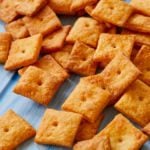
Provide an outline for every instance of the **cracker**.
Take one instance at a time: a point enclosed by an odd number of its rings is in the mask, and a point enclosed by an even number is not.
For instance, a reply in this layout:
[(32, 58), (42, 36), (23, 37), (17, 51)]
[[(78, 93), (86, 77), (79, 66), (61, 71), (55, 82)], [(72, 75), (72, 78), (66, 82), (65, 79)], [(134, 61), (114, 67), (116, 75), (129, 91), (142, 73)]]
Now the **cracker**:
[(144, 45), (142, 44), (149, 45), (150, 47), (150, 35), (148, 34), (141, 33), (135, 32), (129, 30), (123, 29), (122, 34), (126, 34), (129, 35), (127, 34), (131, 35), (129, 34), (134, 35), (135, 39), (135, 44), (138, 45)]
[(121, 0), (102, 0), (100, 1), (99, 1), (92, 13), (92, 16), (94, 16), (100, 20), (100, 21), (103, 20), (112, 24), (119, 26), (123, 26), (124, 24), (127, 20), (133, 11), (132, 7), (126, 3)]
[(69, 34), (66, 39), (66, 41), (70, 43), (74, 43), (77, 39), (78, 40), (85, 43), (85, 44), (89, 45), (93, 47), (96, 47), (97, 45), (98, 40), (100, 33), (102, 33), (104, 30), (104, 25), (102, 24), (100, 24), (95, 20), (91, 18), (87, 17), (81, 17), (78, 19), (77, 20), (69, 33)]
[(44, 38), (42, 45), (43, 49), (42, 50), (43, 53), (48, 53), (60, 50), (63, 46), (67, 35), (68, 35), (69, 31), (71, 27), (70, 25), (65, 25), (67, 26), (64, 26), (60, 29), (59, 29), (48, 35)]
[(140, 79), (144, 82), (148, 84), (150, 87), (150, 46), (143, 45), (136, 56), (134, 60), (134, 63), (139, 69), (142, 73), (139, 77), (139, 79)]
[(126, 35), (110, 34), (105, 33), (101, 34), (99, 39), (98, 46), (94, 55), (94, 60), (97, 62), (105, 62), (109, 63), (117, 54), (119, 52), (121, 52), (126, 56), (130, 58), (130, 57), (134, 43), (134, 36), (130, 35)]
[(135, 61), (134, 60), (140, 49), (140, 47), (136, 46), (134, 46), (132, 50), (131, 57), (130, 56), (131, 61)]
[(64, 68), (67, 69), (67, 64), (70, 54), (72, 50), (73, 45), (69, 44), (65, 44), (64, 46), (60, 51), (54, 52), (51, 53), (52, 57)]
[(104, 115), (100, 115), (98, 119), (93, 123), (91, 123), (83, 119), (80, 125), (77, 133), (76, 136), (75, 140), (77, 141), (81, 141), (86, 140), (93, 138), (96, 133), (97, 133), (99, 126), (103, 119)]
[(6, 32), (7, 33), (0, 33), (0, 63), (5, 63), (8, 57), (8, 55), (11, 43), (12, 39), (11, 35), (10, 34)]
[(149, 117), (150, 111), (150, 104), (149, 106), (150, 98), (150, 87), (146, 85), (146, 84), (139, 80), (136, 80), (127, 90), (122, 96), (119, 101), (115, 104), (115, 108), (127, 116), (132, 119), (136, 122), (142, 126), (145, 126), (149, 121), (150, 123), (150, 115)]
[(29, 34), (29, 33), (25, 25), (24, 26), (24, 21), (23, 23), (22, 19), (17, 19), (19, 20), (16, 20), (8, 24), (6, 24), (5, 28), (7, 32), (8, 32), (12, 35), (13, 39), (17, 39), (24, 38), (30, 35)]
[(118, 53), (114, 58), (106, 67), (102, 72), (101, 75), (103, 78), (105, 86), (110, 92), (111, 94), (111, 99), (110, 104), (114, 104), (119, 96), (120, 96), (132, 82), (136, 80), (140, 73), (140, 72), (133, 64), (128, 58), (121, 53)]
[(26, 97), (30, 98), (36, 102), (44, 105), (48, 105), (49, 103), (52, 99), (55, 94), (62, 83), (62, 79), (61, 81), (60, 78), (52, 74), (49, 74), (45, 71), (39, 68), (32, 66), (30, 66), (24, 73), (21, 77), (19, 81), (16, 86), (15, 86), (13, 91), (17, 94), (19, 94)]
[(13, 42), (12, 43), (8, 58), (5, 65), (5, 69), (10, 70), (14, 70), (22, 67), (27, 66), (34, 63), (38, 58), (40, 51), (42, 43), (42, 35), (40, 34), (36, 35), (34, 35), (34, 36), (22, 39), (19, 39)]
[(125, 24), (124, 27), (134, 31), (146, 33), (150, 33), (150, 22), (149, 24), (150, 20), (150, 17), (144, 16), (140, 14), (134, 14), (130, 17), (129, 18)]
[[(92, 123), (94, 123), (98, 118), (98, 117), (100, 114), (102, 112), (109, 102), (110, 95), (108, 91), (103, 89), (102, 77), (97, 77), (97, 80), (99, 80), (99, 82), (92, 81), (93, 79), (93, 77), (88, 78), (88, 77), (86, 78), (81, 78), (79, 83), (78, 84), (66, 100), (62, 106), (62, 109), (65, 110), (75, 112), (81, 114), (82, 114), (85, 119), (86, 120)], [(96, 80), (95, 78), (94, 76), (94, 80)]]
[(150, 123), (149, 123), (142, 129), (143, 131), (144, 132), (150, 136)]
[(131, 150), (135, 149), (136, 150), (140, 149), (143, 144), (148, 140), (148, 137), (144, 134), (138, 129), (131, 124), (128, 119), (123, 116), (122, 114), (117, 114), (114, 119), (97, 135), (99, 137), (107, 135), (110, 139), (111, 149), (114, 150), (125, 150), (129, 149)]
[[(41, 69), (49, 74), (50, 74), (57, 77), (59, 80), (63, 82), (65, 80), (69, 77), (68, 73), (57, 63), (51, 55), (46, 55), (44, 56), (37, 61), (37, 62), (32, 65)], [(23, 68), (18, 71), (20, 75), (23, 75), (25, 71), (26, 71), (28, 67), (25, 67)]]
[(60, 1), (56, 0), (49, 0), (48, 5), (58, 14), (70, 15), (74, 15), (76, 13), (73, 11), (71, 11), (70, 6), (71, 8), (72, 0), (58, 0)]
[(35, 138), (35, 142), (42, 144), (49, 144), (63, 146), (67, 147), (71, 147), (73, 143), (75, 136), (80, 124), (82, 117), (81, 115), (75, 113), (62, 111), (58, 111), (53, 109), (47, 109), (45, 112), (38, 130), (37, 134)]
[(81, 10), (85, 8), (85, 6), (93, 4), (97, 2), (97, 0), (79, 0), (81, 1), (77, 0), (72, 0), (71, 7), (69, 8), (73, 11), (77, 11)]
[(11, 150), (15, 149), (22, 143), (35, 135), (35, 131), (31, 125), (18, 115), (12, 110), (8, 110), (4, 115), (0, 117), (0, 149), (3, 150)]
[(67, 64), (67, 68), (71, 71), (84, 76), (93, 75), (94, 75), (96, 71), (97, 65), (93, 60), (93, 58), (95, 50), (87, 45), (81, 42), (77, 41), (76, 41), (74, 45), (69, 58)]
[(53, 32), (57, 29), (61, 27), (61, 23), (60, 21), (53, 10), (49, 7), (47, 6), (43, 9), (39, 12), (39, 13), (32, 17), (27, 17), (29, 16), (24, 17), (23, 20), (26, 26), (29, 31), (30, 35), (34, 35), (40, 33), (44, 35), (44, 36)]
[(32, 1), (28, 0), (20, 0), (22, 1), (18, 0), (15, 0), (15, 8), (17, 12), (18, 13), (22, 15), (31, 16), (33, 16), (35, 14), (42, 8), (46, 5), (47, 1), (45, 0), (30, 0)]
[(138, 11), (146, 15), (150, 16), (150, 1), (148, 0), (140, 1), (142, 0), (131, 0), (130, 5), (131, 3), (131, 7), (132, 6)]
[(108, 136), (104, 136), (98, 137), (95, 136), (95, 137), (89, 140), (82, 141), (75, 144), (73, 148), (73, 150), (111, 150), (110, 141)]
[(10, 0), (1, 0), (0, 3), (0, 20), (5, 21), (3, 22), (8, 23), (12, 21), (18, 17), (18, 15), (15, 9), (14, 5), (14, 1)]

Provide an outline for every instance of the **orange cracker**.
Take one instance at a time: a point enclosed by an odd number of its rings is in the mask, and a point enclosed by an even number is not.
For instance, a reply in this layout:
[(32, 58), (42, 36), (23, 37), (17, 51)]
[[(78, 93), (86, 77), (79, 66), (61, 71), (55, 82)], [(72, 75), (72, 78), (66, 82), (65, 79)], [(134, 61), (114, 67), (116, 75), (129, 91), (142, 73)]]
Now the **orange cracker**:
[(102, 72), (101, 75), (103, 78), (105, 86), (105, 88), (109, 89), (109, 90), (111, 94), (111, 99), (110, 104), (114, 104), (119, 96), (120, 96), (132, 82), (136, 80), (140, 73), (140, 72), (132, 63), (128, 58), (121, 53), (118, 53), (114, 58), (106, 67)]
[[(37, 62), (32, 65), (41, 69), (49, 74), (53, 74), (51, 75), (55, 76), (62, 82), (69, 77), (68, 73), (57, 63), (51, 55), (46, 55), (44, 56), (37, 61)], [(28, 67), (25, 67), (23, 68), (18, 71), (20, 75), (23, 75), (25, 71), (26, 71)]]
[(117, 115), (116, 115), (114, 119), (96, 136), (100, 137), (103, 136), (108, 136), (110, 140), (111, 148), (111, 150), (136, 150), (140, 149), (143, 144), (148, 140), (148, 137), (144, 134), (138, 129), (131, 124), (128, 119), (123, 116), (124, 115), (119, 114)]
[(70, 147), (74, 144), (73, 143), (75, 136), (80, 124), (82, 117), (81, 115), (75, 113), (62, 111), (58, 111), (53, 109), (47, 109), (45, 112), (38, 130), (35, 138), (35, 142), (42, 144), (49, 144), (61, 146)]
[(3, 150), (11, 150), (15, 149), (22, 143), (35, 135), (35, 131), (31, 125), (18, 115), (13, 111), (12, 110), (8, 110), (4, 115), (0, 117), (0, 149)]
[(84, 118), (88, 121), (92, 123), (94, 123), (98, 118), (98, 117), (100, 114), (102, 112), (109, 102), (110, 95), (108, 91), (103, 89), (102, 77), (97, 77), (97, 80), (99, 80), (99, 82), (91, 81), (94, 79), (95, 81), (95, 77), (87, 77), (88, 78), (81, 78), (79, 83), (78, 84), (67, 99), (66, 100), (62, 106), (62, 109), (65, 110), (75, 112), (83, 115)]
[(46, 6), (46, 7), (39, 12), (39, 13), (32, 17), (27, 17), (29, 16), (24, 17), (23, 20), (26, 26), (29, 31), (30, 35), (33, 35), (39, 33), (43, 34), (44, 36), (53, 32), (57, 29), (61, 27), (61, 23), (60, 21), (53, 10), (50, 7)]
[(60, 1), (56, 0), (49, 0), (48, 5), (58, 14), (73, 15), (76, 13), (73, 11), (71, 11), (70, 6), (71, 8), (72, 0), (58, 0)]
[(98, 24), (100, 23), (95, 20), (91, 18), (87, 17), (80, 17), (75, 23), (66, 39), (66, 41), (70, 43), (74, 43), (77, 39), (78, 40), (85, 43), (85, 44), (89, 45), (93, 47), (96, 47), (97, 45), (98, 40), (100, 33), (102, 33), (104, 30), (104, 25), (102, 24)]
[(67, 35), (68, 35), (69, 31), (71, 27), (70, 25), (67, 25), (63, 27), (62, 28), (57, 30), (58, 31), (55, 31), (52, 33), (46, 36), (43, 41), (42, 48), (43, 46), (42, 52), (44, 53), (48, 53), (60, 50), (63, 46)]
[(150, 136), (150, 121), (142, 130), (147, 134)]
[(94, 63), (93, 58), (95, 50), (92, 48), (81, 42), (77, 41), (76, 41), (74, 45), (69, 58), (67, 64), (67, 68), (71, 71), (81, 75), (86, 76), (95, 74), (97, 66), (95, 62)]
[(24, 38), (30, 35), (29, 34), (29, 33), (25, 25), (24, 26), (24, 21), (23, 23), (22, 19), (18, 19), (18, 20), (12, 22), (8, 24), (6, 24), (5, 28), (7, 32), (8, 32), (12, 35), (13, 39), (17, 39)]
[(35, 14), (42, 8), (46, 5), (47, 1), (45, 0), (20, 0), (22, 1), (18, 0), (15, 0), (15, 8), (18, 13), (22, 15), (31, 16)]
[(42, 43), (42, 35), (40, 34), (36, 35), (34, 35), (34, 36), (22, 39), (19, 39), (13, 42), (12, 43), (8, 58), (5, 65), (5, 69), (10, 70), (14, 70), (22, 67), (27, 66), (34, 63), (38, 58)]
[(83, 119), (80, 125), (77, 133), (76, 136), (75, 140), (78, 141), (87, 140), (93, 138), (96, 133), (97, 133), (99, 126), (103, 119), (104, 115), (100, 115), (98, 119), (93, 123), (91, 123)]
[(73, 45), (69, 44), (65, 44), (64, 46), (60, 51), (54, 52), (51, 53), (52, 57), (64, 68), (67, 69), (67, 64), (70, 54), (72, 50)]
[(7, 33), (0, 33), (0, 63), (5, 63), (8, 57), (8, 55), (11, 43), (12, 39), (11, 35), (10, 34), (6, 32)]
[(140, 14), (133, 14), (127, 21), (124, 26), (124, 27), (134, 31), (148, 33), (150, 33), (150, 22), (149, 24), (150, 20), (150, 17), (144, 16)]
[(138, 11), (146, 15), (150, 16), (150, 1), (148, 0), (131, 0), (130, 5), (131, 3), (131, 7), (132, 6)]
[(136, 56), (134, 60), (134, 63), (139, 69), (142, 73), (139, 78), (144, 82), (148, 84), (150, 87), (150, 46), (143, 45)]
[(85, 6), (93, 4), (97, 2), (97, 0), (72, 0), (71, 7), (69, 8), (73, 11), (77, 11), (81, 10), (85, 8)]
[(135, 32), (129, 30), (123, 29), (122, 34), (126, 34), (129, 35), (127, 34), (131, 35), (129, 34), (134, 35), (135, 39), (135, 44), (140, 45), (144, 45), (142, 44), (149, 45), (150, 47), (150, 35), (148, 34), (141, 33)]
[(99, 39), (98, 46), (94, 55), (94, 60), (97, 62), (105, 62), (109, 63), (116, 55), (117, 53), (121, 51), (125, 56), (130, 57), (134, 43), (134, 36), (130, 35), (126, 35), (110, 34), (104, 33), (102, 34), (101, 34)]
[(127, 20), (133, 11), (132, 7), (125, 2), (121, 0), (103, 0), (99, 1), (92, 13), (92, 16), (96, 16), (94, 17), (99, 18), (100, 21), (103, 20), (112, 24), (119, 26), (123, 26), (124, 24)]
[(10, 0), (0, 0), (0, 20), (5, 21), (3, 22), (7, 23), (12, 21), (18, 17), (18, 15), (15, 9), (14, 5), (14, 1)]
[(78, 142), (74, 145), (73, 150), (111, 150), (110, 141), (108, 136), (104, 136), (98, 137), (95, 136), (95, 137), (89, 140), (85, 140), (85, 141)]
[(52, 99), (55, 94), (62, 83), (62, 79), (61, 81), (60, 78), (52, 74), (49, 74), (45, 71), (39, 68), (32, 66), (30, 66), (24, 73), (21, 77), (19, 81), (16, 86), (15, 86), (13, 91), (17, 94), (23, 95), (24, 96), (30, 98), (36, 102), (44, 105), (48, 105), (49, 103)]
[(127, 116), (132, 119), (136, 122), (142, 126), (145, 126), (149, 121), (150, 123), (150, 104), (149, 106), (150, 98), (150, 87), (146, 85), (146, 84), (139, 80), (136, 80), (127, 90), (120, 99), (115, 105), (115, 108)]

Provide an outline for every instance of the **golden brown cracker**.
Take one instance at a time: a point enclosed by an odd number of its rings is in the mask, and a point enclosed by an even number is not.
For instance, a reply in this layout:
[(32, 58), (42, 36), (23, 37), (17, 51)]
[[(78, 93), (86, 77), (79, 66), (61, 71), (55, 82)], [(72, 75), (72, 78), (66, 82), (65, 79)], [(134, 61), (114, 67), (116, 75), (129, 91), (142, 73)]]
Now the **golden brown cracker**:
[(69, 44), (65, 44), (64, 46), (60, 51), (54, 52), (51, 53), (52, 57), (65, 69), (67, 69), (67, 64), (70, 54), (72, 50), (73, 45)]
[(81, 78), (79, 83), (78, 84), (66, 100), (62, 106), (62, 109), (68, 111), (75, 112), (83, 115), (84, 118), (88, 121), (92, 123), (94, 123), (97, 119), (101, 112), (102, 112), (109, 102), (110, 95), (108, 91), (103, 89), (102, 77), (98, 77), (99, 82), (95, 82), (95, 78), (93, 83), (91, 78), (90, 80), (87, 76), (87, 78)]
[(81, 141), (86, 140), (93, 138), (96, 133), (97, 133), (99, 126), (102, 121), (104, 117), (104, 115), (100, 115), (97, 120), (93, 123), (91, 123), (83, 119), (84, 120), (82, 120), (77, 133), (76, 136), (75, 140), (77, 141)]
[(149, 121), (150, 123), (150, 115), (149, 117), (150, 111), (150, 104), (149, 106), (150, 98), (150, 87), (145, 84), (141, 81), (140, 80), (136, 80), (127, 90), (122, 96), (119, 101), (115, 104), (115, 108), (127, 116), (132, 119), (136, 122), (142, 126), (145, 126)]
[(129, 149), (131, 150), (136, 149), (136, 150), (140, 149), (143, 144), (148, 140), (148, 137), (144, 134), (138, 129), (131, 124), (128, 119), (123, 116), (122, 114), (117, 114), (114, 119), (97, 135), (98, 137), (105, 136), (105, 135), (109, 137), (110, 140), (111, 150), (125, 150)]
[[(57, 63), (51, 55), (46, 55), (44, 56), (37, 61), (37, 62), (32, 65), (33, 66), (37, 67), (41, 69), (46, 72), (46, 73), (51, 74), (54, 76), (56, 76), (59, 80), (63, 82), (63, 81), (69, 77), (69, 74)], [(23, 75), (26, 70), (28, 67), (25, 67), (23, 68), (18, 71), (20, 75)]]
[(47, 109), (45, 112), (38, 130), (35, 138), (35, 142), (42, 144), (49, 144), (61, 146), (70, 147), (72, 146), (75, 136), (81, 121), (82, 117), (81, 115), (75, 113), (62, 111), (58, 111), (53, 109)]
[(17, 41), (12, 42), (11, 48), (9, 53), (8, 58), (5, 65), (5, 69), (9, 70), (13, 70), (35, 63), (39, 56), (40, 51), (42, 43), (42, 35), (40, 34), (38, 34), (27, 38), (21, 39), (15, 40)]
[(123, 28), (122, 34), (133, 35), (134, 35), (135, 39), (135, 44), (138, 45), (144, 45), (142, 44), (149, 45), (150, 47), (150, 35), (149, 34), (141, 33), (136, 32), (124, 29)]
[(30, 35), (34, 35), (40, 33), (44, 35), (44, 36), (53, 32), (57, 29), (61, 27), (61, 23), (60, 21), (53, 10), (50, 7), (46, 6), (46, 7), (42, 9), (39, 13), (32, 17), (27, 16), (23, 18), (23, 20), (26, 26), (29, 31)]
[(17, 94), (19, 94), (26, 97), (30, 98), (36, 102), (44, 105), (48, 105), (49, 103), (52, 99), (55, 94), (62, 83), (62, 79), (61, 81), (60, 78), (52, 74), (49, 74), (45, 71), (41, 69), (34, 66), (30, 66), (24, 73), (21, 77), (19, 81), (14, 88), (13, 92), (14, 91)]
[(146, 33), (150, 33), (150, 22), (149, 24), (150, 20), (150, 17), (139, 14), (133, 14), (133, 16), (132, 14), (126, 22), (124, 26), (124, 27), (134, 31)]
[(119, 26), (123, 26), (124, 24), (127, 20), (133, 11), (132, 7), (123, 1), (121, 0), (102, 0), (100, 1), (99, 1), (92, 13), (92, 17), (93, 16), (99, 19), (100, 21), (103, 20), (112, 24)]
[(78, 11), (83, 9), (88, 5), (94, 4), (99, 0), (79, 0), (81, 1), (77, 0), (72, 0), (71, 7), (69, 8), (73, 11)]
[(78, 18), (74, 25), (69, 33), (69, 34), (66, 39), (67, 42), (71, 43), (75, 43), (76, 40), (78, 40), (85, 43), (85, 44), (89, 45), (93, 47), (96, 47), (97, 45), (98, 40), (100, 33), (102, 33), (104, 30), (104, 25), (102, 24), (98, 24), (100, 23), (95, 20), (91, 18), (87, 17), (81, 17), (79, 18)]
[(150, 123), (149, 123), (141, 130), (150, 136)]
[(139, 69), (142, 73), (141, 74), (139, 77), (139, 79), (140, 79), (144, 82), (150, 86), (150, 46), (143, 45), (137, 54), (134, 60), (134, 63)]
[(12, 39), (12, 37), (9, 33), (5, 32), (6, 33), (0, 33), (0, 63), (5, 63), (8, 57), (8, 55), (11, 43)]
[(12, 21), (18, 17), (18, 15), (15, 9), (14, 5), (14, 1), (10, 0), (1, 0), (0, 3), (0, 20), (5, 21), (3, 22), (8, 23)]
[(14, 40), (17, 39), (24, 38), (30, 35), (29, 34), (29, 33), (23, 21), (21, 20), (23, 19), (19, 19), (17, 20), (16, 20), (10, 23), (6, 24), (5, 28), (7, 32), (9, 32), (12, 36)]
[(96, 51), (94, 55), (94, 60), (97, 62), (108, 63), (116, 56), (118, 52), (121, 52), (126, 56), (130, 58), (130, 57), (132, 50), (132, 49), (134, 45), (134, 36), (130, 35), (125, 35), (111, 34), (103, 33), (102, 35), (101, 33), (98, 44)]
[(146, 15), (150, 16), (150, 1), (148, 0), (143, 0), (145, 1), (139, 0), (131, 0), (130, 5), (134, 7), (134, 9), (135, 9), (140, 12)]
[(85, 141), (78, 142), (74, 145), (73, 150), (111, 150), (110, 141), (108, 136), (104, 136), (98, 137), (95, 136), (95, 137), (89, 140), (85, 140)]
[(67, 69), (68, 69), (72, 72), (74, 72), (81, 75), (86, 76), (95, 74), (97, 66), (97, 64), (93, 61), (93, 57), (95, 52), (95, 49), (92, 48), (82, 42), (78, 41), (76, 41), (74, 45), (68, 60), (67, 63)]
[(15, 0), (15, 8), (17, 12), (18, 13), (22, 15), (29, 16), (33, 16), (35, 14), (42, 8), (46, 5), (47, 1), (45, 0), (20, 0), (22, 1), (18, 0)]
[(48, 3), (49, 6), (58, 14), (70, 15), (74, 15), (76, 12), (70, 10), (72, 9), (70, 9), (72, 2), (72, 0), (58, 0), (60, 1), (56, 0), (49, 0)]
[(111, 99), (110, 104), (114, 104), (119, 96), (120, 96), (132, 82), (136, 80), (140, 73), (140, 72), (132, 62), (125, 56), (121, 53), (118, 53), (114, 58), (106, 67), (102, 72), (101, 75), (103, 77), (105, 88), (106, 88), (110, 91), (111, 95)]
[(42, 45), (43, 49), (42, 50), (43, 53), (48, 53), (56, 51), (61, 50), (62, 46), (63, 47), (66, 37), (68, 34), (71, 27), (70, 25), (65, 25), (67, 26), (63, 26), (61, 29), (59, 29), (48, 35), (44, 38)]
[(35, 131), (31, 125), (18, 115), (12, 110), (8, 110), (4, 115), (0, 117), (0, 149), (3, 150), (11, 150), (15, 149), (22, 143), (35, 135)]

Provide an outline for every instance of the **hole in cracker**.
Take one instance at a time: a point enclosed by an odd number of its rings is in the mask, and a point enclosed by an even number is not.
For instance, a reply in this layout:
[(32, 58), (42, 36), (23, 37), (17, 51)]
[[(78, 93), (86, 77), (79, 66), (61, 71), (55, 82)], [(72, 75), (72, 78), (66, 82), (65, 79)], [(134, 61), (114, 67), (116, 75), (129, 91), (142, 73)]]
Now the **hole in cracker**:
[(39, 87), (40, 86), (42, 85), (42, 81), (40, 79), (38, 82)]
[(89, 27), (90, 26), (87, 22), (85, 25), (85, 27)]
[(143, 101), (144, 98), (141, 96), (139, 98), (140, 101)]
[(56, 121), (55, 121), (51, 124), (56, 127), (57, 125), (58, 127), (58, 122)]
[(25, 50), (22, 50), (22, 53), (25, 53)]
[(106, 90), (106, 88), (103, 84), (101, 88), (104, 90)]
[(8, 128), (4, 128), (4, 132), (8, 132), (10, 130)]
[(82, 102), (86, 101), (86, 97), (85, 94), (82, 94), (81, 97), (81, 101), (84, 101)]
[(116, 45), (114, 44), (111, 45), (113, 46), (111, 47), (116, 48)]
[(118, 75), (122, 73), (121, 72), (119, 69), (117, 72)]
[(120, 142), (124, 141), (120, 138), (119, 140), (118, 138), (118, 142), (122, 143)]

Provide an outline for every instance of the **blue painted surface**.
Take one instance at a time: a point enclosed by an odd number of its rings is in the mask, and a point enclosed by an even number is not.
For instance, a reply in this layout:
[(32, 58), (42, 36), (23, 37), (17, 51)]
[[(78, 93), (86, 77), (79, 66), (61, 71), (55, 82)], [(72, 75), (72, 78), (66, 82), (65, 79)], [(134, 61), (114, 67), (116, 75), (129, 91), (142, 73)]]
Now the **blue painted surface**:
[[(36, 103), (32, 101), (27, 98), (17, 95), (12, 92), (13, 88), (18, 80), (19, 78), (18, 74), (14, 72), (8, 72), (4, 70), (2, 65), (0, 65), (0, 115), (1, 115), (9, 109), (13, 109), (14, 111), (20, 115), (25, 119), (34, 127), (37, 129), (38, 126), (42, 116), (46, 108), (46, 107), (43, 106)], [(50, 108), (60, 109), (60, 107), (66, 98), (73, 89), (78, 82), (79, 80), (79, 76), (73, 75), (62, 85), (60, 89), (55, 96), (52, 101), (48, 106)], [(67, 148), (56, 147), (54, 146), (49, 146), (39, 145), (33, 142), (33, 139), (30, 140), (24, 143), (19, 147), (18, 146), (18, 150), (67, 150)], [(107, 108), (104, 113), (105, 114), (105, 118), (102, 123), (100, 129), (100, 130), (104, 128), (113, 118), (117, 113), (117, 111), (111, 107), (112, 108)], [(64, 23), (64, 24), (73, 23), (74, 19), (76, 18), (72, 19), (64, 17), (62, 19)], [(150, 141), (143, 146), (142, 150), (150, 150)], [(4, 23), (0, 22), (0, 32), (4, 31), (3, 24)]]

